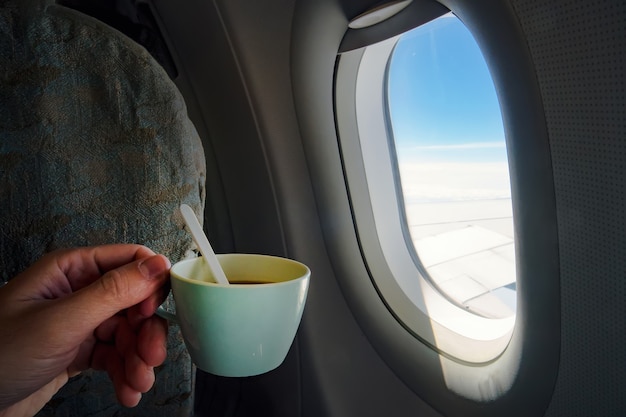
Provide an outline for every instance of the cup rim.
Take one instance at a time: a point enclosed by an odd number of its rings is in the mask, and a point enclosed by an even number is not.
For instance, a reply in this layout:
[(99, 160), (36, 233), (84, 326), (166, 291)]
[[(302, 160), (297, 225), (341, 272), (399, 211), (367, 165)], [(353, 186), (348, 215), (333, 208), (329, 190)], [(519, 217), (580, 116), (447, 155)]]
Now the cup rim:
[[(286, 261), (303, 268), (303, 274), (298, 277), (284, 281), (263, 283), (261, 287), (265, 288), (286, 285), (306, 279), (310, 277), (311, 272), (308, 266), (303, 263), (290, 258), (271, 255), (243, 253), (226, 253), (222, 254), (216, 254), (218, 259), (225, 257), (248, 257), (269, 258), (282, 261)], [(173, 264), (170, 269), (170, 277), (188, 283), (196, 285), (213, 287), (228, 288), (259, 288), (255, 285), (241, 284), (234, 282), (227, 284), (221, 284), (213, 282), (196, 280), (185, 277), (176, 272), (175, 269), (178, 265), (195, 262), (203, 258), (201, 255), (196, 257), (183, 259)]]

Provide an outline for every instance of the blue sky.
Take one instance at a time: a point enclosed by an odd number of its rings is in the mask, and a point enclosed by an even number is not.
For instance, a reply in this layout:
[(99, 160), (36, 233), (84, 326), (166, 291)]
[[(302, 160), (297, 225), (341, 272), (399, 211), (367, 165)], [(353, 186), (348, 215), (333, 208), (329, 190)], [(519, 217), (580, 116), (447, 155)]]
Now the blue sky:
[(449, 15), (422, 26), (404, 35), (399, 41), (394, 52), (389, 70), (389, 102), (394, 134), (398, 151), (414, 158), (452, 162), (504, 162), (506, 158), (503, 129), (497, 97), (486, 64), (478, 47), (468, 30), (456, 17)]

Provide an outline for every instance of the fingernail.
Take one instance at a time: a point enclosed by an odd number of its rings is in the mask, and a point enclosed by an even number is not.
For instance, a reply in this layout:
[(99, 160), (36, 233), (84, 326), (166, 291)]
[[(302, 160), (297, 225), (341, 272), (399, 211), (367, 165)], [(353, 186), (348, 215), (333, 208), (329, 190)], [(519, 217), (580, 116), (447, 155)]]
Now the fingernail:
[(156, 255), (142, 261), (139, 265), (139, 269), (146, 278), (153, 279), (164, 273), (169, 267), (169, 261), (162, 256)]

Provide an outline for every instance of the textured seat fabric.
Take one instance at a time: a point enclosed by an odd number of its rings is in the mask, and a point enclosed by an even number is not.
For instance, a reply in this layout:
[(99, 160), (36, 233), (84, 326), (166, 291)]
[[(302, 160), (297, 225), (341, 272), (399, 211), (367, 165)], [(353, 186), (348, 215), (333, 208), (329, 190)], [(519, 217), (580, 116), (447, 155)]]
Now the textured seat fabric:
[[(177, 207), (182, 203), (189, 204), (199, 214), (203, 213), (206, 175), (203, 149), (195, 128), (188, 118), (182, 97), (165, 72), (142, 47), (101, 22), (66, 8), (43, 1), (0, 1), (0, 274), (3, 281), (9, 280), (45, 253), (58, 248), (121, 242), (140, 243), (168, 256), (172, 262), (193, 255), (193, 243), (185, 231)], [(177, 327), (170, 327), (167, 362), (158, 369), (155, 385), (135, 409), (125, 409), (118, 405), (108, 377), (100, 372), (86, 372), (70, 381), (39, 414), (59, 416), (179, 416), (191, 414), (193, 398), (193, 369)]]

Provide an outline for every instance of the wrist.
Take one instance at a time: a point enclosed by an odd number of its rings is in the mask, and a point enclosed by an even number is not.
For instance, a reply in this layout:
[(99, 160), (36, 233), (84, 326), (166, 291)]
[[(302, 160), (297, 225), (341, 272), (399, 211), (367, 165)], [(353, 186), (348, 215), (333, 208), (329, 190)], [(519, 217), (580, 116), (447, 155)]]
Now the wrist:
[(11, 405), (6, 408), (0, 410), (0, 417), (33, 417), (37, 411), (31, 412), (28, 408), (23, 402), (18, 402), (18, 403)]

